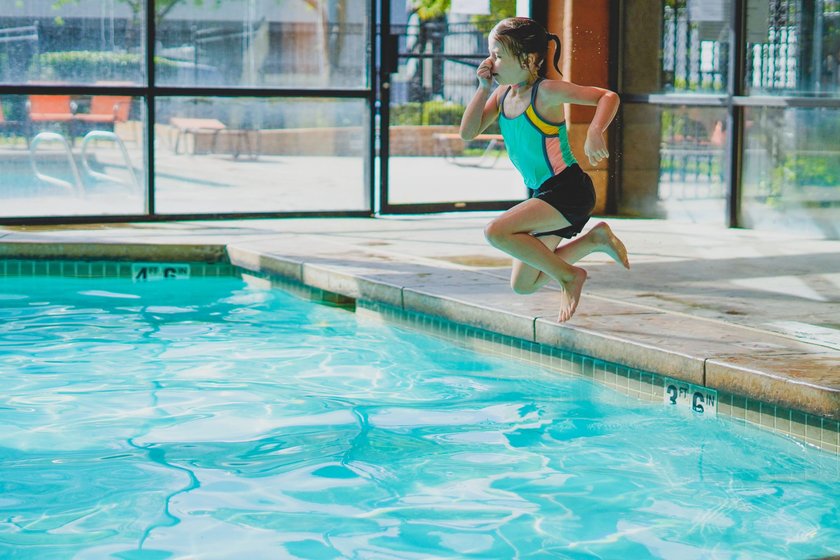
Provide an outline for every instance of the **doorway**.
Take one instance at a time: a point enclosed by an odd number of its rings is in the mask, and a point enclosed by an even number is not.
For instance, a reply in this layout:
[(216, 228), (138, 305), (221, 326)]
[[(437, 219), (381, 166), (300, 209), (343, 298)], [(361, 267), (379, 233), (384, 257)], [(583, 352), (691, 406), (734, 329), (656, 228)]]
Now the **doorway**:
[(459, 137), (458, 130), (463, 111), (477, 88), (476, 68), (487, 56), (487, 35), (498, 20), (516, 14), (516, 1), (452, 1), (447, 8), (437, 8), (435, 2), (416, 3), (409, 0), (383, 0), (380, 7), (381, 58), (377, 74), (380, 122), (380, 208), (382, 213), (415, 213), (469, 210), (493, 210), (506, 209), (526, 197), (526, 188), (508, 158), (496, 123), (474, 140), (466, 142)]

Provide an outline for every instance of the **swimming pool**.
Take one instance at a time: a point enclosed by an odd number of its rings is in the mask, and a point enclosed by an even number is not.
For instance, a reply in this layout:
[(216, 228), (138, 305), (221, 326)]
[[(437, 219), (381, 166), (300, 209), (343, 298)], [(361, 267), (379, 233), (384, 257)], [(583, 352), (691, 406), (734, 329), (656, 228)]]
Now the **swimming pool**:
[(480, 355), (419, 332), (364, 321), (351, 311), (315, 304), (234, 278), (138, 283), (128, 279), (0, 278), (0, 363), (4, 382), (0, 411), (0, 481), (0, 555), (24, 558), (540, 558), (813, 558), (840, 553), (840, 461), (838, 457), (724, 418), (697, 418), (610, 391), (585, 379), (561, 375), (515, 361)]

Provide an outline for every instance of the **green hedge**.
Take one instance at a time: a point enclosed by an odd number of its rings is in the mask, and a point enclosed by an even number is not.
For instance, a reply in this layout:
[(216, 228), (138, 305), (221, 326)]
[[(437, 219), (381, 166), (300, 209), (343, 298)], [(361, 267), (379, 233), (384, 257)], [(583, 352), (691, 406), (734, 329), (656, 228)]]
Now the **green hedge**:
[(391, 107), (391, 125), (455, 125), (459, 124), (465, 108), (464, 106), (440, 101), (430, 101), (425, 103), (413, 102)]
[[(465, 109), (463, 105), (442, 101), (430, 101), (425, 103), (415, 102), (392, 106), (390, 111), (391, 125), (408, 125), (421, 126), (444, 125), (459, 126)], [(485, 133), (498, 133), (498, 124), (494, 123)]]
[(814, 186), (836, 188), (840, 185), (840, 161), (837, 157), (829, 156), (817, 156), (793, 154), (785, 158), (783, 168), (791, 177), (782, 176), (782, 179), (793, 180), (797, 186)]
[[(45, 80), (84, 82), (107, 81), (136, 81), (139, 75), (143, 74), (144, 70), (142, 57), (138, 54), (92, 51), (66, 51), (41, 53), (32, 64), (31, 74)], [(155, 57), (156, 71), (158, 78), (165, 79), (173, 77), (178, 73), (179, 63), (162, 57)]]

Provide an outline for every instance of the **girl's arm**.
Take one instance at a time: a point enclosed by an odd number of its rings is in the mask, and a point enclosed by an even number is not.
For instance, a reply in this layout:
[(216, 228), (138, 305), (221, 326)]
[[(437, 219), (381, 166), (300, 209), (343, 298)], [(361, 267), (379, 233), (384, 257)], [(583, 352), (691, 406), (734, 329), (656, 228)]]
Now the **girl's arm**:
[(616, 93), (606, 89), (592, 86), (581, 86), (568, 82), (553, 80), (541, 87), (540, 92), (546, 91), (547, 97), (547, 104), (552, 106), (564, 103), (569, 103), (592, 106), (596, 106), (595, 114), (590, 124), (584, 146), (584, 152), (593, 166), (603, 159), (609, 157), (604, 134), (617, 113), (620, 101)]
[(479, 87), (466, 108), (460, 126), (460, 135), (463, 140), (471, 140), (486, 129), (498, 117), (498, 89), (492, 92), (492, 75), (491, 71), (492, 61), (488, 58), (479, 67), (477, 74), (479, 81)]

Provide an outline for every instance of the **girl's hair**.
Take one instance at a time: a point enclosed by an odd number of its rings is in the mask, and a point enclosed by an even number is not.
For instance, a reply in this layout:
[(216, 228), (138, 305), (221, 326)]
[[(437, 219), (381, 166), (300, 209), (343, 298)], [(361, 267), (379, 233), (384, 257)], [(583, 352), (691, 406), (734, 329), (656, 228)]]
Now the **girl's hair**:
[(521, 63), (525, 64), (528, 55), (532, 53), (536, 54), (536, 60), (537, 76), (545, 77), (546, 69), (543, 64), (548, 48), (549, 41), (556, 42), (553, 64), (556, 70), (562, 75), (558, 64), (561, 52), (561, 43), (559, 37), (546, 31), (542, 25), (532, 19), (523, 17), (512, 17), (499, 21), (489, 35), (503, 45), (507, 51), (518, 58)]

